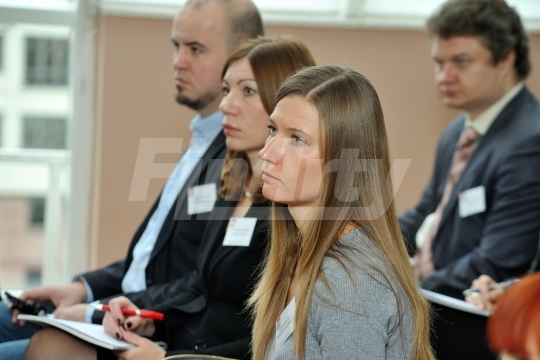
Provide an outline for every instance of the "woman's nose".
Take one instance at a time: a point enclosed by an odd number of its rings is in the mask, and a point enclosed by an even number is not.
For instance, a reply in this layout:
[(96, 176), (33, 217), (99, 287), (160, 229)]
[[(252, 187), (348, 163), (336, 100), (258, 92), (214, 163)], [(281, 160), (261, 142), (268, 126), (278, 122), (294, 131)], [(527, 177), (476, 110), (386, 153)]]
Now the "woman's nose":
[(281, 158), (284, 147), (282, 143), (284, 139), (282, 139), (276, 136), (272, 138), (271, 134), (266, 141), (265, 145), (258, 155), (261, 160), (270, 162), (274, 164), (278, 162), (279, 158)]
[(231, 92), (223, 97), (219, 106), (219, 110), (223, 112), (225, 114), (232, 114), (232, 113), (234, 109), (234, 100), (232, 99)]

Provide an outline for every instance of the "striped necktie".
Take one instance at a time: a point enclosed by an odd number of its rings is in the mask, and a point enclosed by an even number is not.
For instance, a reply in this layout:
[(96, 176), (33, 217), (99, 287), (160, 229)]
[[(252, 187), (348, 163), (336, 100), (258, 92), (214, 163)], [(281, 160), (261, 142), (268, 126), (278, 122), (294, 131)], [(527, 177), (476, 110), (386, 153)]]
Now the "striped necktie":
[(455, 149), (449, 174), (443, 193), (442, 197), (437, 207), (432, 220), (429, 224), (424, 240), (420, 246), (412, 262), (414, 274), (417, 280), (421, 280), (427, 277), (435, 270), (432, 258), (432, 244), (438, 229), (441, 219), (443, 211), (460, 177), (467, 165), (469, 159), (476, 147), (480, 136), (472, 127), (467, 127), (462, 132), (458, 141)]

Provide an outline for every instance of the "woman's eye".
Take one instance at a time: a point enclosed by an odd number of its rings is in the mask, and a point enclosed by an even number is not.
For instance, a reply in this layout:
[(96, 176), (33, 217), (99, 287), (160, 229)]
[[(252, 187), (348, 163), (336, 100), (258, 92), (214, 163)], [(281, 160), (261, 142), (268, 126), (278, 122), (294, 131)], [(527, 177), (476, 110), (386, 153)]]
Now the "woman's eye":
[(277, 133), (277, 129), (273, 126), (272, 125), (268, 125), (269, 132), (271, 135), (275, 135)]
[(301, 138), (301, 137), (293, 135), (293, 142), (296, 144), (303, 144), (305, 143), (304, 139)]
[(224, 95), (228, 95), (230, 91), (231, 90), (227, 87), (222, 87), (222, 91)]
[(255, 94), (255, 90), (251, 88), (247, 87), (244, 90), (245, 94), (247, 95), (251, 95)]

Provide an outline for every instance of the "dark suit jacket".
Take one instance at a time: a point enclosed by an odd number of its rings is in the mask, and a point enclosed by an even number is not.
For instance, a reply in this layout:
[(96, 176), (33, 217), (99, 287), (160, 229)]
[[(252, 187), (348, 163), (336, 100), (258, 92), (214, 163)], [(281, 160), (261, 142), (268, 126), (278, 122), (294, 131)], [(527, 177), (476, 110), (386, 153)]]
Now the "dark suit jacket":
[[(525, 86), (506, 106), (492, 124), (472, 155), (443, 212), (440, 225), (433, 242), (433, 259), (436, 271), (421, 283), (421, 287), (462, 299), (461, 291), (470, 286), (471, 282), (481, 274), (488, 274), (497, 281), (524, 274), (530, 265), (538, 245), (538, 231), (540, 227), (540, 104)], [(401, 228), (412, 254), (416, 248), (414, 236), (427, 215), (434, 212), (441, 198), (448, 175), (454, 150), (460, 134), (464, 127), (464, 116), (460, 115), (450, 124), (440, 139), (436, 155), (434, 171), (418, 205), (413, 209), (406, 212), (399, 218)], [(461, 218), (458, 209), (458, 193), (478, 186), (485, 186), (486, 212)]]
[(222, 246), (229, 219), (237, 202), (219, 200), (210, 217), (214, 219), (206, 229), (203, 236), (204, 240), (199, 253), (197, 275), (192, 278), (192, 283), (190, 288), (167, 301), (151, 308), (165, 313), (165, 322), (155, 322), (157, 329), (153, 340), (165, 340), (170, 348), (166, 355), (185, 353), (197, 353), (217, 355), (239, 359), (250, 358), (248, 354), (251, 338), (251, 324), (249, 312), (245, 308), (246, 302), (250, 296), (260, 272), (261, 261), (267, 245), (269, 219), (269, 202), (253, 205), (247, 213), (245, 217), (256, 217), (258, 220), (249, 246)]
[[(207, 151), (193, 172), (188, 178), (178, 197), (176, 208), (174, 206), (169, 213), (159, 234), (146, 269), (147, 290), (135, 293), (123, 294), (121, 286), (122, 280), (131, 263), (133, 250), (140, 238), (158, 204), (159, 198), (136, 232), (130, 245), (126, 258), (104, 268), (82, 274), (92, 290), (95, 299), (100, 299), (106, 303), (110, 298), (122, 295), (126, 296), (139, 307), (146, 308), (153, 304), (162, 302), (184, 289), (186, 285), (190, 283), (191, 272), (196, 269), (196, 261), (200, 242), (210, 214), (187, 215), (187, 191), (190, 186), (213, 183), (219, 188), (221, 182), (220, 175), (226, 151), (224, 134), (220, 132)], [(101, 324), (102, 313), (96, 311), (93, 321)]]

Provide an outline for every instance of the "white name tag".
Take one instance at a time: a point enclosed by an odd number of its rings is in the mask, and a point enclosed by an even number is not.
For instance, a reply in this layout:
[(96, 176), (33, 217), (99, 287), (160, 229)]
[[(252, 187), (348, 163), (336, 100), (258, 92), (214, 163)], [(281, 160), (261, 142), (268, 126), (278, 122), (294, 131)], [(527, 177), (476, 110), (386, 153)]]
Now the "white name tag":
[(256, 224), (258, 218), (240, 218), (232, 217), (229, 221), (225, 237), (223, 242), (223, 246), (249, 246), (251, 241)]
[(459, 214), (461, 218), (467, 217), (473, 215), (484, 212), (486, 210), (485, 191), (485, 186), (477, 186), (479, 187), (472, 188), (459, 193)]
[(188, 215), (198, 214), (203, 213), (211, 212), (213, 210), (217, 196), (217, 189), (215, 183), (206, 184), (192, 187), (188, 188)]
[(280, 348), (291, 335), (294, 329), (294, 319), (296, 308), (295, 298), (293, 298), (283, 311), (276, 321), (276, 353)]

